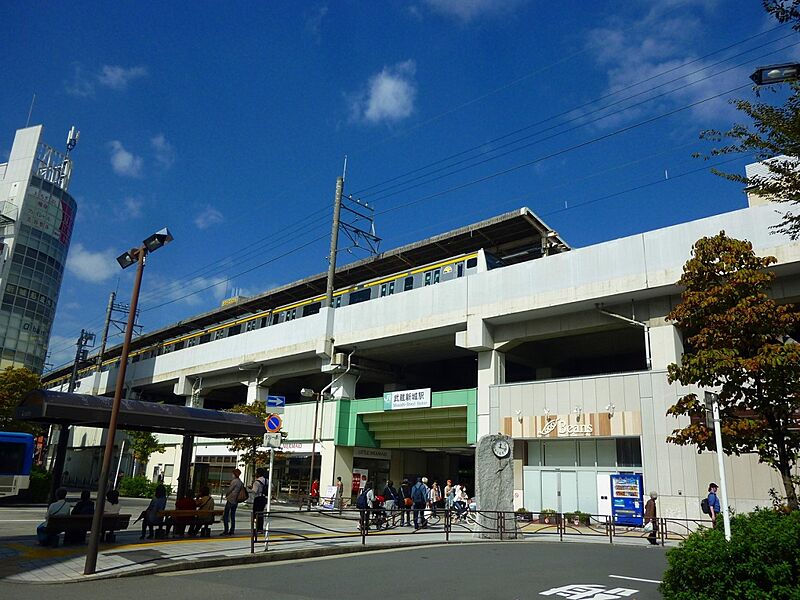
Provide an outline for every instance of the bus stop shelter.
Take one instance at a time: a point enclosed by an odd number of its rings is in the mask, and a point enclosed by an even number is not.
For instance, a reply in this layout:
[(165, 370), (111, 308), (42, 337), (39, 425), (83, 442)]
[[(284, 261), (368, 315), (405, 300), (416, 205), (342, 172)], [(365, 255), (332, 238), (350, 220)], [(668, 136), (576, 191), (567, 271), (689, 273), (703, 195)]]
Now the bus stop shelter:
[[(179, 473), (178, 496), (185, 495), (191, 488), (189, 477), (193, 446), (195, 437), (224, 438), (239, 436), (261, 437), (264, 433), (264, 424), (255, 416), (229, 412), (127, 399), (122, 399), (117, 424), (119, 429), (183, 435), (183, 441)], [(53, 478), (52, 490), (60, 486), (66, 454), (70, 427), (79, 426), (107, 429), (110, 419), (113, 399), (109, 397), (41, 390), (35, 390), (26, 395), (15, 410), (15, 419), (60, 427), (59, 438), (52, 470)]]

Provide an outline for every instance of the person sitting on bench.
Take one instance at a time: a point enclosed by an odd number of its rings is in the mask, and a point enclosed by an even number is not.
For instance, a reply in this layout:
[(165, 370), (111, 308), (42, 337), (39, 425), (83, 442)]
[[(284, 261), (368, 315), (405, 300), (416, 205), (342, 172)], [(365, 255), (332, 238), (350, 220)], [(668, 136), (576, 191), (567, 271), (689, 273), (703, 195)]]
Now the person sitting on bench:
[(160, 512), (166, 509), (166, 489), (164, 485), (160, 484), (155, 488), (155, 496), (150, 502), (146, 510), (142, 514), (142, 531), (140, 539), (145, 539), (145, 534), (148, 527), (149, 533), (146, 539), (153, 539), (154, 535), (154, 526), (162, 524), (162, 519), (159, 515)]
[[(210, 494), (209, 486), (204, 486), (200, 488), (199, 495), (195, 500), (195, 504), (197, 511), (215, 511), (215, 502), (213, 498)], [(189, 534), (193, 536), (200, 532), (203, 526), (213, 523), (214, 518), (212, 514), (209, 518), (204, 521), (203, 517), (198, 516), (195, 521), (190, 527)]]
[(48, 534), (46, 530), (50, 517), (55, 516), (68, 516), (70, 513), (70, 506), (66, 499), (67, 491), (65, 487), (59, 487), (55, 493), (55, 501), (48, 506), (46, 514), (46, 520), (37, 527), (37, 535), (40, 545), (47, 546), (53, 545), (58, 539), (58, 534)]

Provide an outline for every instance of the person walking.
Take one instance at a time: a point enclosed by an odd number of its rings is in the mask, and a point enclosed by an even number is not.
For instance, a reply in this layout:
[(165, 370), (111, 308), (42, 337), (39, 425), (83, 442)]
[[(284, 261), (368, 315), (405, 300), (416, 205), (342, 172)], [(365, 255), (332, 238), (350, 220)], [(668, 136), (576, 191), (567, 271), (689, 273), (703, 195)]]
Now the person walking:
[(253, 483), (252, 490), (254, 498), (252, 509), (255, 519), (256, 529), (257, 533), (264, 533), (264, 510), (267, 504), (266, 489), (267, 485), (265, 473), (265, 469), (261, 468), (256, 468), (256, 478)]
[(401, 502), (400, 512), (401, 518), (400, 526), (401, 525), (411, 526), (411, 510), (413, 505), (413, 501), (411, 495), (411, 486), (408, 479), (403, 479), (400, 488), (399, 494)]
[(442, 493), (437, 480), (434, 480), (430, 488), (430, 501), (431, 515), (436, 518), (437, 515), (437, 507), (442, 499)]
[(708, 488), (708, 495), (707, 497), (709, 512), (712, 522), (712, 527), (716, 526), (717, 517), (721, 510), (719, 499), (717, 494), (718, 490), (717, 484), (712, 482)]
[(419, 478), (418, 476), (417, 481), (411, 490), (411, 497), (413, 504), (413, 517), (415, 530), (426, 527), (427, 523), (424, 513), (430, 499), (429, 494), (429, 489), (427, 485), (427, 478)]
[(398, 502), (398, 494), (396, 489), (394, 488), (392, 480), (388, 480), (386, 485), (383, 491), (384, 501), (384, 507), (390, 514), (393, 513), (395, 509)]
[(644, 524), (646, 529), (650, 525), (651, 527), (647, 538), (650, 544), (654, 546), (658, 545), (657, 538), (658, 525), (657, 522), (657, 515), (656, 500), (658, 496), (656, 492), (652, 491), (649, 494), (650, 498), (645, 505), (644, 514)]
[(241, 472), (238, 468), (232, 470), (233, 477), (225, 493), (226, 502), (223, 514), (223, 522), (224, 530), (221, 535), (234, 535), (235, 531), (235, 516), (238, 505), (241, 492), (242, 492), (244, 485), (240, 478)]
[(336, 494), (335, 505), (341, 514), (343, 507), (343, 493), (344, 487), (343, 482), (340, 476), (336, 478)]

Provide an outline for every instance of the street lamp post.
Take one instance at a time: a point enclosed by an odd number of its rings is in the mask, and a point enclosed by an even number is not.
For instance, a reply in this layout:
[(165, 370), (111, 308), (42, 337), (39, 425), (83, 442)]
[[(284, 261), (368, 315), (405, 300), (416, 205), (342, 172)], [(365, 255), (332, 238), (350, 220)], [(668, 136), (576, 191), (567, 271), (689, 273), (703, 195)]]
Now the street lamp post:
[(317, 433), (320, 398), (321, 399), (323, 393), (317, 393), (309, 388), (302, 388), (300, 394), (305, 397), (315, 397), (315, 408), (313, 429), (312, 436), (312, 445), (311, 460), (309, 474), (309, 502), (308, 506), (310, 511), (311, 505), (311, 499), (310, 495), (313, 484), (313, 479), (315, 460)]
[(137, 263), (137, 270), (134, 282), (128, 318), (115, 385), (115, 389), (98, 487), (97, 496), (88, 546), (84, 571), (84, 575), (95, 574), (106, 491), (112, 457), (118, 417), (125, 380), (126, 368), (137, 308), (146, 255), (171, 242), (173, 238), (168, 229), (165, 228), (145, 239), (140, 247), (131, 249), (116, 259), (123, 269)]
[(800, 75), (800, 63), (784, 63), (780, 64), (759, 67), (750, 75), (750, 79), (757, 85), (768, 85), (782, 83), (797, 80)]

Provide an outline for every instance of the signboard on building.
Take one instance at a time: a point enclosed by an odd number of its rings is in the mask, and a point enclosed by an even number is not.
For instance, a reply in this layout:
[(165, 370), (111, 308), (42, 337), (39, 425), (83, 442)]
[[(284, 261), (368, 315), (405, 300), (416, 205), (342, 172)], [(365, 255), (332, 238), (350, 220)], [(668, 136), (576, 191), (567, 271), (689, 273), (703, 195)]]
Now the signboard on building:
[(394, 410), (424, 408), (430, 408), (431, 404), (431, 388), (388, 392), (384, 392), (384, 410)]
[(642, 433), (641, 413), (637, 411), (615, 411), (617, 412), (580, 413), (537, 415), (533, 416), (525, 415), (509, 416), (501, 418), (502, 433), (515, 438), (561, 438), (638, 436)]
[(353, 452), (354, 458), (362, 458), (384, 460), (391, 460), (391, 450), (376, 448), (368, 448), (354, 447)]
[(360, 490), (364, 488), (368, 477), (369, 471), (366, 469), (354, 468), (352, 478), (352, 493), (356, 494), (360, 493)]

